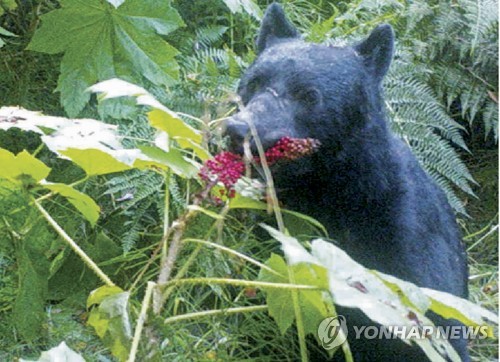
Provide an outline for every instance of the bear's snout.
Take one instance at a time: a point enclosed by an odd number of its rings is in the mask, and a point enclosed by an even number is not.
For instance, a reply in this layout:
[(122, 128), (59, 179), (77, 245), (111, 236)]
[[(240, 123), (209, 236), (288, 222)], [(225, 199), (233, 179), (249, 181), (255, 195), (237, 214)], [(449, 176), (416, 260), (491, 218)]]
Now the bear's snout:
[[(258, 152), (255, 140), (252, 134), (249, 124), (252, 120), (251, 116), (246, 111), (242, 111), (226, 121), (224, 134), (228, 137), (228, 147), (229, 151), (240, 154), (244, 154), (244, 143), (247, 138), (251, 151), (253, 155), (258, 155)], [(259, 125), (254, 122), (254, 126), (264, 151), (275, 145), (277, 141), (283, 137), (288, 136), (287, 132), (278, 129), (273, 131), (261, 132)]]

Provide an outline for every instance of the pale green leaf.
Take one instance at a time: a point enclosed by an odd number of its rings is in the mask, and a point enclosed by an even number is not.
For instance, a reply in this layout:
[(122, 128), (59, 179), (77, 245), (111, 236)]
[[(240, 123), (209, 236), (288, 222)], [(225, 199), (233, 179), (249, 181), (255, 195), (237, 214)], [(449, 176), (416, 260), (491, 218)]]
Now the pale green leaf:
[(180, 147), (184, 149), (192, 149), (193, 151), (200, 160), (205, 161), (212, 158), (213, 157), (207, 150), (197, 143), (191, 139), (180, 137), (174, 137), (175, 141), (176, 140)]
[[(247, 209), (266, 210), (269, 208), (265, 202), (260, 201), (247, 197), (242, 196), (238, 194), (230, 200), (229, 205), (230, 209)], [(281, 209), (282, 213), (288, 214), (301, 219), (307, 222), (313, 226), (320, 230), (326, 235), (328, 235), (326, 228), (317, 220), (309, 216), (290, 210), (285, 209)]]
[[(289, 302), (292, 300), (291, 291), (284, 289), (264, 289), (266, 292), (266, 298), (270, 314), (278, 325), (281, 333), (284, 334), (291, 325), (295, 319), (293, 304)], [(259, 276), (259, 281), (279, 283), (288, 283), (288, 268), (283, 258), (273, 253), (265, 264), (277, 273), (272, 273), (265, 269), (261, 269)]]
[(267, 210), (267, 204), (261, 201), (255, 200), (251, 198), (240, 196), (242, 195), (236, 195), (235, 197), (230, 200), (229, 207), (232, 209), (248, 209)]
[[(467, 325), (476, 326), (483, 326), (488, 324), (493, 324), (498, 325), (498, 315), (478, 306), (471, 302), (457, 297), (448, 293), (438, 291), (426, 288), (420, 288), (426, 296), (430, 297), (431, 301), (430, 309), (446, 318), (451, 318), (456, 319)], [(487, 332), (489, 337), (494, 337), (492, 328), (488, 328)]]
[(64, 197), (90, 222), (93, 227), (97, 221), (99, 217), (99, 213), (100, 209), (93, 199), (87, 195), (75, 189), (68, 185), (59, 183), (46, 183), (42, 186), (48, 189), (59, 194)]
[(89, 296), (87, 300), (87, 308), (89, 308), (96, 304), (100, 304), (106, 298), (113, 295), (118, 294), (123, 292), (124, 291), (120, 288), (116, 286), (107, 286), (107, 285), (98, 288), (92, 291)]
[[(398, 280), (397, 278), (366, 269), (352, 259), (341, 249), (332, 243), (317, 239), (311, 243), (312, 252), (310, 253), (294, 238), (283, 234), (273, 228), (265, 227), (273, 237), (280, 241), (288, 263), (293, 266), (305, 265), (320, 267), (327, 271), (327, 277), (316, 274), (313, 278), (320, 279), (327, 283), (329, 292), (336, 304), (352, 308), (358, 308), (372, 320), (384, 326), (405, 326), (410, 329), (415, 327), (415, 318), (424, 325), (433, 326), (432, 322), (424, 315), (430, 307), (434, 312), (467, 322), (497, 323), (490, 319), (495, 317), (489, 312), (482, 310), (477, 306), (471, 308), (469, 302), (445, 293), (432, 291), (417, 287), (408, 282)], [(421, 338), (410, 334), (407, 339), (402, 339), (406, 343), (413, 342), (419, 346), (431, 360), (443, 360), (443, 356), (447, 356), (451, 361), (460, 361), (459, 357), (446, 339), (438, 338)], [(296, 283), (308, 284), (308, 280), (296, 276), (305, 273), (294, 269)], [(437, 333), (437, 329), (433, 329), (432, 333)]]
[[(5, 10), (12, 10), (16, 9), (18, 5), (16, 0), (0, 0), (0, 16), (4, 14)], [(0, 28), (1, 30), (1, 26)]]
[(2, 27), (0, 27), (0, 35), (8, 36), (17, 37), (17, 35), (9, 31)]
[(114, 150), (119, 150), (123, 148), (116, 126), (92, 119), (71, 119), (60, 117), (47, 116), (38, 112), (30, 111), (16, 107), (2, 107), (0, 110), (0, 129), (7, 130), (11, 128), (17, 128), (27, 131), (32, 131), (38, 133), (49, 149), (55, 153), (68, 148), (96, 148), (110, 153)]
[(51, 169), (42, 162), (24, 150), (17, 155), (16, 156), (10, 152), (4, 149), (0, 149), (0, 178), (9, 179), (19, 181), (22, 176), (29, 176), (36, 182), (46, 178), (50, 172)]
[[(198, 171), (196, 167), (185, 159), (180, 151), (174, 148), (170, 148), (169, 152), (165, 152), (165, 151), (157, 147), (151, 146), (141, 146), (140, 148), (143, 153), (152, 160), (171, 169), (172, 171), (180, 176), (187, 178), (191, 178), (195, 176)], [(145, 161), (141, 160), (137, 160), (134, 166), (145, 165)], [(153, 166), (157, 166), (155, 163)]]
[(200, 132), (188, 125), (173, 112), (172, 111), (168, 112), (158, 109), (156, 109), (148, 113), (148, 117), (152, 126), (167, 133), (170, 137), (174, 138), (178, 137), (182, 139), (189, 139), (195, 143), (200, 144), (202, 140), (202, 136)]
[(71, 148), (59, 152), (66, 156), (83, 169), (89, 176), (100, 175), (123, 171), (131, 169), (131, 167), (126, 164), (121, 162), (108, 153), (97, 149), (76, 149)]
[(130, 294), (127, 292), (118, 292), (116, 288), (107, 287), (106, 289), (100, 288), (92, 293), (87, 302), (87, 306), (98, 304), (98, 306), (92, 309), (87, 323), (91, 325), (107, 347), (111, 350), (112, 354), (121, 361), (127, 360), (130, 349), (132, 330), (128, 309), (128, 305)]
[(256, 3), (252, 0), (223, 0), (226, 5), (232, 13), (241, 13), (243, 10), (258, 20), (262, 19), (262, 11)]
[(201, 212), (210, 217), (217, 220), (223, 220), (224, 218), (223, 216), (212, 211), (199, 206), (200, 205), (190, 205), (187, 207), (189, 210)]

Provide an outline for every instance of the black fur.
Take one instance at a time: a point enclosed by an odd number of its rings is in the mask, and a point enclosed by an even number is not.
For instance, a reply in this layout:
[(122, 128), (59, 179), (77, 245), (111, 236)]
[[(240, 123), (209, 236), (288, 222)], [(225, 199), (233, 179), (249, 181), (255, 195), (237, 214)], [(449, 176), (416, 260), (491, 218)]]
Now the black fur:
[[(324, 224), (330, 234), (349, 255), (366, 267), (382, 271), (422, 286), (447, 292), (466, 298), (468, 293), (466, 255), (453, 213), (443, 192), (420, 166), (406, 144), (391, 133), (386, 122), (382, 97), (381, 82), (389, 67), (393, 55), (394, 37), (392, 29), (388, 24), (377, 27), (366, 40), (352, 47), (330, 47), (302, 42), (296, 29), (287, 21), (280, 5), (272, 4), (267, 10), (258, 39), (258, 57), (241, 80), (239, 92), (245, 107), (228, 122), (227, 129), (233, 149), (241, 152), (242, 140), (249, 131), (248, 122), (253, 122), (265, 147), (270, 147), (283, 136), (317, 138), (322, 144), (318, 152), (299, 161), (276, 166), (272, 169), (280, 199), (287, 207), (315, 217)], [(399, 341), (350, 341), (356, 361), (426, 361), (425, 355), (416, 346), (411, 348)], [(362, 313), (355, 309), (339, 308), (339, 314), (345, 314), (349, 325), (373, 325)], [(465, 361), (469, 360), (465, 341), (454, 341), (454, 346)], [(432, 316), (433, 320), (440, 325), (457, 323)]]

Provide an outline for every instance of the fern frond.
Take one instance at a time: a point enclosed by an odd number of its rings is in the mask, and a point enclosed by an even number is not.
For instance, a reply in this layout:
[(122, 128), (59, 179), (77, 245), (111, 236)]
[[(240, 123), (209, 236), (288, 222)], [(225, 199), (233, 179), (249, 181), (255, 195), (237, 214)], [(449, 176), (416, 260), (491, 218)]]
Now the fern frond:
[(219, 41), (220, 41), (228, 29), (228, 27), (224, 26), (213, 25), (209, 26), (203, 26), (196, 29), (196, 38), (195, 42), (199, 47), (201, 49), (208, 48), (212, 46)]

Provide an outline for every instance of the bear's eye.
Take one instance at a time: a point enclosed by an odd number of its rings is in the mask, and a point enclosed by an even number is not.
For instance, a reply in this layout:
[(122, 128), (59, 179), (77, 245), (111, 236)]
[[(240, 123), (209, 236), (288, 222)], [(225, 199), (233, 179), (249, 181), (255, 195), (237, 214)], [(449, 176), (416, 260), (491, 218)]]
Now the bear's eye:
[(319, 103), (321, 99), (321, 95), (319, 91), (317, 89), (313, 88), (309, 88), (303, 87), (305, 88), (297, 88), (292, 94), (295, 99), (307, 105), (312, 106), (313, 106)]

